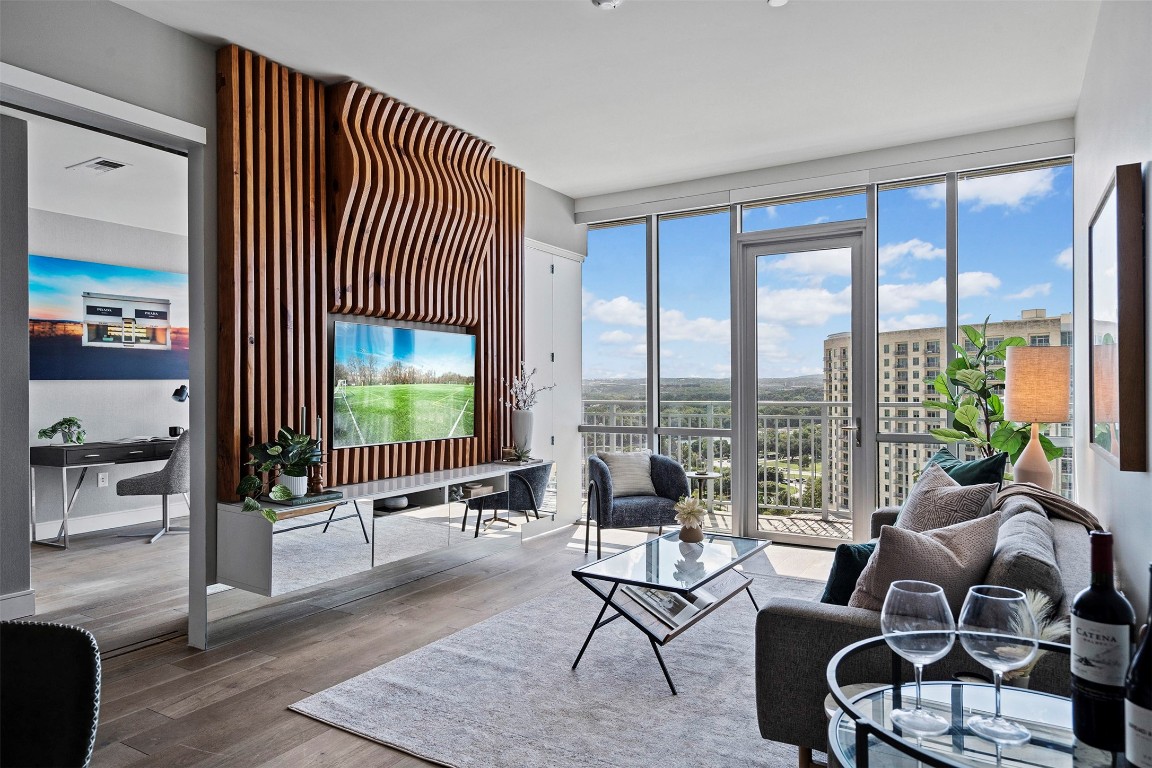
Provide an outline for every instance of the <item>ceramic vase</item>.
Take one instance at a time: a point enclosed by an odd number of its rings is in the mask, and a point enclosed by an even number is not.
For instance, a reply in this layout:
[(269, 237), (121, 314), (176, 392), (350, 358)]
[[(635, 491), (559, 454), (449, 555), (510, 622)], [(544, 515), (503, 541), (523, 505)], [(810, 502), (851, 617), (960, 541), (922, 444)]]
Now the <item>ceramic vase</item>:
[(684, 542), (695, 543), (702, 542), (704, 538), (704, 535), (702, 527), (694, 527), (690, 528), (685, 526), (680, 529), (679, 539)]
[(278, 479), (278, 483), (287, 487), (294, 497), (300, 497), (306, 495), (307, 491), (308, 480), (307, 476), (297, 477), (281, 473)]
[(533, 415), (531, 411), (527, 410), (514, 410), (512, 413), (512, 421), (511, 421), (513, 440), (515, 446), (517, 450), (525, 454), (531, 453), (531, 444), (533, 420)]

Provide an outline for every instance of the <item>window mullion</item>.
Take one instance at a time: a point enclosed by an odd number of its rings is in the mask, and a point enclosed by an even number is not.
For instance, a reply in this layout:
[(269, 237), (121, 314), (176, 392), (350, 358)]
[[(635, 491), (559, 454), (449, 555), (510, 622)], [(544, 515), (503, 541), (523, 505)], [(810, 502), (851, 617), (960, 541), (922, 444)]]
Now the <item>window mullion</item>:
[(658, 217), (654, 214), (646, 217), (646, 269), (647, 343), (646, 347), (647, 369), (646, 405), (647, 415), (646, 420), (648, 448), (654, 453), (659, 453), (657, 431), (660, 410), (659, 387), (660, 378), (659, 357), (659, 277), (658, 250)]

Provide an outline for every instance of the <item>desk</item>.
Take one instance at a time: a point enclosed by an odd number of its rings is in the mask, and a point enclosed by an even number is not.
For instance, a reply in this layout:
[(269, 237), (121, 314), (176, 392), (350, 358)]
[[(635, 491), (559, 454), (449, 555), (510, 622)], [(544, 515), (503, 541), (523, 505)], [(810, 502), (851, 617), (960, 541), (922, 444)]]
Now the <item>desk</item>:
[[(30, 467), (31, 496), (30, 519), (33, 543), (65, 549), (68, 543), (68, 519), (88, 470), (93, 467), (166, 460), (171, 454), (177, 438), (152, 438), (148, 439), (59, 445), (36, 446), (30, 447)], [(36, 468), (60, 471), (62, 498), (62, 521), (57, 536), (51, 540), (39, 540), (35, 538), (36, 505)], [(69, 495), (68, 474), (69, 469), (80, 469), (79, 475)]]

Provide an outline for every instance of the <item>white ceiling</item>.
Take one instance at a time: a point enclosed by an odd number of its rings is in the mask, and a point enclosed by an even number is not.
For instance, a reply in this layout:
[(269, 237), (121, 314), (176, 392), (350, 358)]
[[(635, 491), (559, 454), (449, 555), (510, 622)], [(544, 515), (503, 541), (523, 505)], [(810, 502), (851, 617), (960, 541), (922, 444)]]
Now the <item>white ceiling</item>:
[(1099, 1), (1011, 0), (795, 0), (778, 9), (761, 0), (627, 0), (612, 12), (595, 8), (589, 0), (324, 0), (119, 0), (121, 5), (214, 43), (233, 42), (329, 82), (353, 78), (493, 142), (499, 157), (524, 169), (530, 178), (574, 198), (1073, 116), (1099, 9)]
[[(112, 136), (3, 106), (0, 111), (28, 122), (28, 191), (30, 208), (38, 209), (187, 236), (187, 161), (185, 157)], [(123, 168), (99, 174), (83, 170), (66, 170), (68, 166), (95, 158), (101, 157), (128, 164)]]

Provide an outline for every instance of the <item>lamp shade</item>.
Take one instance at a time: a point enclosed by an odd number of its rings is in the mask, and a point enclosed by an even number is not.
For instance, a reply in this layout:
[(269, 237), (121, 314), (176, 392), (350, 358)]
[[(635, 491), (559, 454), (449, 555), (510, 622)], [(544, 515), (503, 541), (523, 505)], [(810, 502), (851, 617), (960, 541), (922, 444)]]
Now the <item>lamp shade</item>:
[(1068, 420), (1070, 397), (1070, 347), (1064, 346), (1041, 347), (1025, 346), (1016, 346), (1007, 348), (1006, 369), (1005, 416), (1009, 420), (1027, 423), (1062, 423)]

